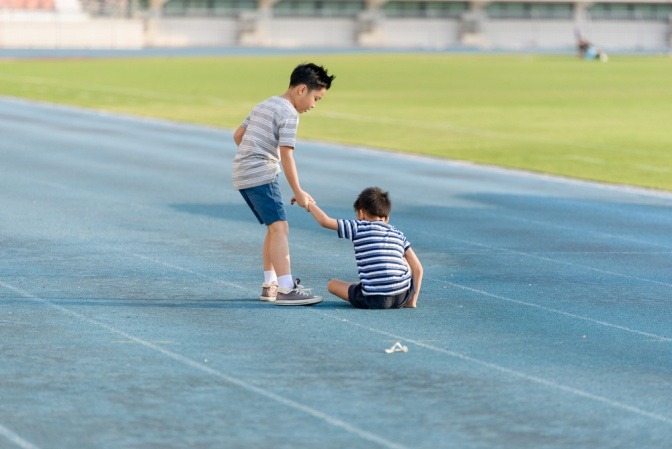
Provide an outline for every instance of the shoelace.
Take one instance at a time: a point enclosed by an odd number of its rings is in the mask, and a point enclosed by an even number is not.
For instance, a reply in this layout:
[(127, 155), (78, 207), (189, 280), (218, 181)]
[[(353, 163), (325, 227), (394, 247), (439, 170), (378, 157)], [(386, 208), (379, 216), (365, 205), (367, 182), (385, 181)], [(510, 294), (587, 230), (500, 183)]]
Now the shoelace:
[(298, 292), (298, 293), (302, 295), (306, 295), (306, 296), (311, 294), (311, 288), (305, 288), (302, 284), (301, 286), (301, 282), (299, 278), (296, 278), (295, 281), (294, 290), (295, 288)]

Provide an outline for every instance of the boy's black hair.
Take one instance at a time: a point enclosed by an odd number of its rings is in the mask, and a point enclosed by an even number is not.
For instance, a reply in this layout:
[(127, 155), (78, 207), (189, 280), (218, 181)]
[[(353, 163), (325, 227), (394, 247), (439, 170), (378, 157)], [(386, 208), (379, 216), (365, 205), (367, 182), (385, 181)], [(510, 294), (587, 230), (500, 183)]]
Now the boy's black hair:
[(362, 210), (371, 216), (385, 218), (390, 216), (392, 204), (388, 193), (377, 187), (370, 187), (363, 190), (355, 201), (354, 206), (355, 211)]
[(335, 77), (335, 75), (329, 75), (325, 68), (312, 63), (305, 63), (297, 66), (290, 75), (290, 87), (297, 86), (301, 84), (307, 85), (310, 90), (313, 90), (325, 88), (328, 90), (331, 86), (331, 84)]

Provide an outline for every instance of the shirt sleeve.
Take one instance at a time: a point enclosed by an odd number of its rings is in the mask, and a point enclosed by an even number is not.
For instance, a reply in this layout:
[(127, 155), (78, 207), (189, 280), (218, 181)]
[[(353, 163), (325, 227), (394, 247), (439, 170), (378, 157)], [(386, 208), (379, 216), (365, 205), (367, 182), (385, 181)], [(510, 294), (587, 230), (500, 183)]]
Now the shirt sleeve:
[(337, 220), (338, 228), (338, 238), (345, 238), (351, 240), (355, 238), (357, 231), (357, 225), (356, 221), (352, 220), (346, 220), (341, 219)]
[(297, 130), (299, 121), (298, 117), (287, 116), (279, 125), (278, 134), (279, 132), (279, 140), (278, 145), (282, 146), (290, 147), (295, 148)]

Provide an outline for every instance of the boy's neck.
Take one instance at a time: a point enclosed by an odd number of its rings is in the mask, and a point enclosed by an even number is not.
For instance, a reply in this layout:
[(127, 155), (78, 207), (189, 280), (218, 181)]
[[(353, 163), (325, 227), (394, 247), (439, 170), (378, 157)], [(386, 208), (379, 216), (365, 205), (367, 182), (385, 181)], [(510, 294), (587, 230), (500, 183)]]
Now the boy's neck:
[(287, 100), (296, 108), (296, 96), (297, 98), (296, 86), (290, 86), (287, 90), (281, 97)]
[(358, 217), (357, 218), (364, 221), (368, 221), (373, 222), (380, 221), (386, 223), (390, 222), (389, 221), (389, 217), (385, 217), (371, 216), (366, 213), (362, 211), (361, 211)]

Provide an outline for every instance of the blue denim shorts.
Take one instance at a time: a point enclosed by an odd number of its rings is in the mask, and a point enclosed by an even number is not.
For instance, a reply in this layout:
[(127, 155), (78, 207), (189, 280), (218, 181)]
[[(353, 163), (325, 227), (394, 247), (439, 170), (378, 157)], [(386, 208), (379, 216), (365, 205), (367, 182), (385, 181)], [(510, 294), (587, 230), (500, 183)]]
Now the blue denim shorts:
[(278, 221), (285, 221), (287, 220), (285, 211), (278, 182), (276, 177), (273, 182), (259, 186), (238, 190), (241, 194), (259, 222), (268, 226)]

